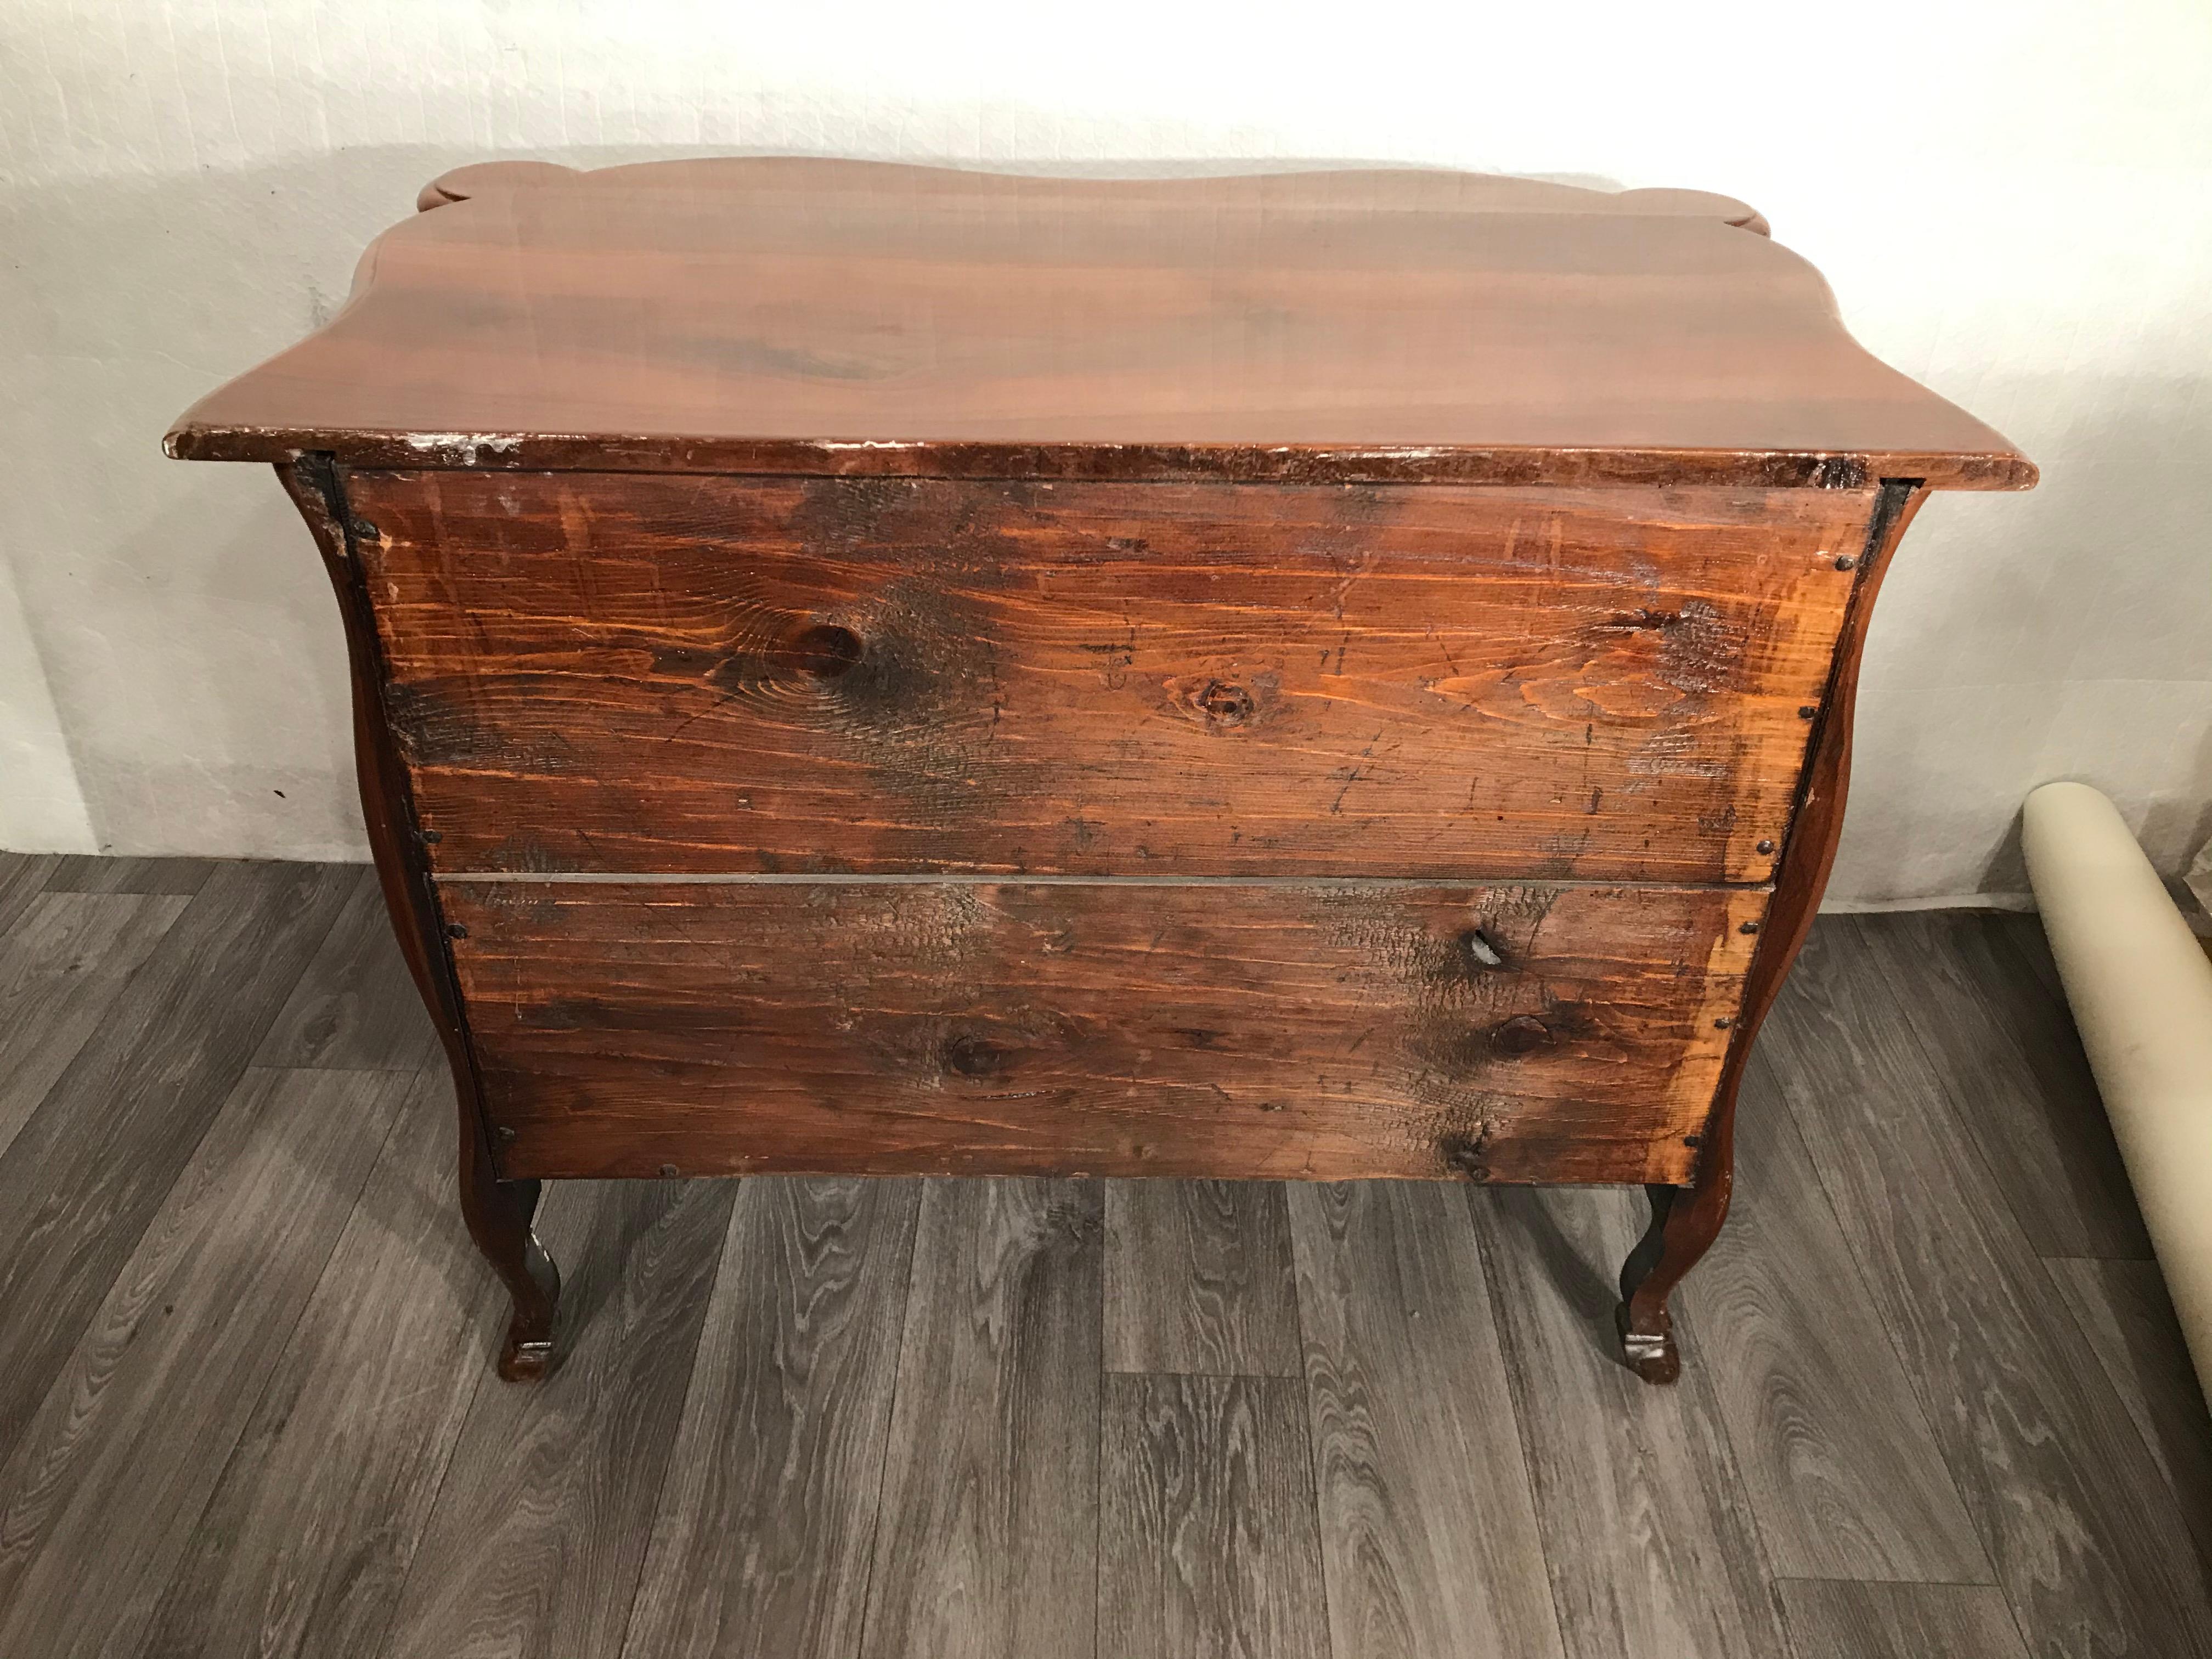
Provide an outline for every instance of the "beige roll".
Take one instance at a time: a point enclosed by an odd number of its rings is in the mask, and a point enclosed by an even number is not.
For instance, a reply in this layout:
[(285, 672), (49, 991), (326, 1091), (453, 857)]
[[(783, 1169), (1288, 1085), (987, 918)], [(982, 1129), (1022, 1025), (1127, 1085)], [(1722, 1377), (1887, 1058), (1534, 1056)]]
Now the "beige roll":
[(2076, 1023), (2201, 1381), (2212, 1397), (2212, 966), (2114, 805), (2097, 790), (2075, 783), (2053, 783), (2032, 792), (2024, 808), (2023, 843), (2030, 880)]

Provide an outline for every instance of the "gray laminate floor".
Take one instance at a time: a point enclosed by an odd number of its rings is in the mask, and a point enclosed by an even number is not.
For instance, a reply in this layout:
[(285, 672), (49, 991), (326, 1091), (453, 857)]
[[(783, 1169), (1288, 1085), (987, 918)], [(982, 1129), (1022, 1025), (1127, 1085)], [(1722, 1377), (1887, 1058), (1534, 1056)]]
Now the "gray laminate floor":
[(1613, 1360), (1609, 1282), (1638, 1224), (1628, 1193), (1029, 1181), (574, 1184), (552, 1189), (542, 1230), (568, 1271), (568, 1360), (544, 1386), (504, 1387), (487, 1370), (501, 1301), (465, 1239), (449, 1191), (450, 1091), (362, 868), (0, 857), (0, 1655), (679, 1657), (1630, 1656), (1638, 1659), (2212, 1654), (2212, 1434), (2033, 918), (1951, 913), (1823, 921), (1763, 1042), (1743, 1103), (1737, 1216), (1680, 1300), (1690, 1364), (1677, 1389), (1644, 1388)]

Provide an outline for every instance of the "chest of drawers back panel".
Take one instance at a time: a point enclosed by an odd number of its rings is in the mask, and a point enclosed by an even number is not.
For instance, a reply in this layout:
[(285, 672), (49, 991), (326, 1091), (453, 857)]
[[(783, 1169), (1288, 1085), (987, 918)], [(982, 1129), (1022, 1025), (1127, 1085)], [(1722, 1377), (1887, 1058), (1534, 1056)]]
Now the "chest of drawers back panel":
[(1766, 890), (1268, 883), (816, 883), (802, 879), (762, 884), (449, 882), (445, 913), (466, 930), (453, 952), (472, 1019), (489, 1111), (520, 1174), (734, 1174), (752, 1171), (946, 1172), (1673, 1182), (1690, 1174), (1742, 984)]
[(1255, 486), (423, 471), (348, 478), (389, 668), (392, 720), (440, 872), (979, 872), (1031, 873), (1364, 875), (1751, 882), (1770, 879), (1849, 596), (1874, 492)]
[(457, 1087), (462, 1212), (514, 1304), (501, 1372), (531, 1377), (551, 1364), (559, 1275), (530, 1231), (543, 1178), (802, 1171), (1644, 1182), (1653, 1223), (1623, 1269), (1618, 1322), (1628, 1364), (1654, 1382), (1678, 1369), (1667, 1300), (1727, 1214), (1735, 1096), (1752, 1042), (1816, 910), (1840, 832), (1858, 660), (1881, 575), (1929, 489), (2027, 488), (2035, 470), (2006, 440), (1857, 347), (1819, 275), (1729, 198), (1407, 171), (1133, 181), (1032, 179), (784, 157), (573, 171), (526, 161), (459, 169), (368, 252), (336, 319), (179, 420), (173, 455), (273, 462), (315, 537), (344, 617), (365, 821), (398, 934), (445, 1042)]

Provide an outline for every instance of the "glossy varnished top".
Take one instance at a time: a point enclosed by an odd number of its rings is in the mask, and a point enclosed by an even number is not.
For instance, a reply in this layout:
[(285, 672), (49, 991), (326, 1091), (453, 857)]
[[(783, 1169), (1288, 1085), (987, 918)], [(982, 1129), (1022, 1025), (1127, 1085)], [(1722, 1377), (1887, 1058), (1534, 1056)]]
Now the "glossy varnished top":
[(586, 174), (535, 162), (466, 167), (425, 187), (422, 214), (383, 234), (362, 261), (350, 304), (323, 331), (201, 401), (169, 434), (173, 455), (276, 462), (319, 451), (359, 465), (1000, 476), (1555, 483), (1665, 481), (1853, 486), (1890, 477), (1962, 488), (2025, 488), (2035, 470), (2003, 437), (1869, 356), (1844, 332), (1826, 284), (1743, 204), (1693, 191), (1595, 191), (1534, 181), (1435, 172), (1350, 172), (1167, 180), (1046, 179), (856, 162), (766, 158), (660, 163)]

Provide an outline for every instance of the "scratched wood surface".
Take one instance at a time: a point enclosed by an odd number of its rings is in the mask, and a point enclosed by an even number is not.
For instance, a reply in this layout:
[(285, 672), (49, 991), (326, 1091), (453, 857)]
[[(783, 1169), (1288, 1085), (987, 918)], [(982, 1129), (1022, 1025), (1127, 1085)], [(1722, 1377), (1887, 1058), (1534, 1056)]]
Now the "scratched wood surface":
[(1686, 191), (1604, 192), (1436, 173), (1354, 171), (1286, 179), (1036, 179), (821, 160), (747, 157), (600, 174), (515, 171), (389, 230), (361, 262), (354, 301), (319, 333), (200, 403), (170, 434), (174, 455), (271, 462), (316, 449), (351, 459), (499, 466), (603, 464), (695, 471), (1389, 478), (1505, 483), (1673, 478), (1799, 485), (1911, 476), (1958, 487), (2023, 488), (2035, 471), (2002, 436), (1868, 355), (1848, 336), (1818, 271), (1757, 231), (1745, 204)]
[(1759, 890), (1262, 884), (499, 882), (442, 883), (454, 949), (503, 1168), (519, 1176), (841, 1171), (1462, 1177), (1480, 1180), (1679, 1181), (1689, 1169), (1755, 939), (1742, 930), (1765, 902)]
[(1873, 501), (1862, 491), (1328, 489), (419, 472), (352, 475), (346, 483), (392, 680), (385, 699), (439, 871), (967, 871), (1149, 874), (1298, 873), (1753, 882), (1772, 876)]
[[(1193, 1224), (1112, 1235), (1133, 1182), (556, 1182), (541, 1229), (570, 1273), (566, 1367), (535, 1389), (504, 1387), (485, 1366), (506, 1311), (451, 1202), (450, 1079), (387, 1064), (417, 1049), (395, 1012), (397, 951), (346, 935), (355, 871), (222, 866), (148, 951), (137, 925), (67, 932), (79, 970), (38, 993), (49, 1044), (82, 1043), (33, 1114), (68, 1118), (85, 1162), (58, 1158), (52, 1130), (0, 1148), (0, 1188), (21, 1195), (131, 1169), (140, 1183), (0, 1242), (9, 1303), (0, 1376), (38, 1380), (28, 1416), (0, 1425), (0, 1634), (8, 1659), (520, 1656), (1101, 1654), (1209, 1659), (1264, 1629), (1273, 1653), (1365, 1659), (1516, 1654), (2089, 1659), (2212, 1655), (2205, 1498), (2212, 1431), (2153, 1263), (2035, 1258), (2001, 1170), (1975, 1152), (1990, 1100), (1954, 1091), (1942, 1011), (2033, 1000), (2034, 963), (1964, 936), (2014, 918), (1955, 919), (1937, 930), (1826, 920), (1746, 1095), (1735, 1237), (1763, 1249), (1732, 1267), (1726, 1243), (1681, 1291), (1689, 1364), (1678, 1390), (1649, 1389), (1619, 1370), (1602, 1322), (1633, 1206), (1626, 1194), (1479, 1191), (1431, 1183), (1261, 1186), (1291, 1217), (1200, 1246)], [(0, 983), (58, 957), (58, 896), (148, 920), (179, 894), (40, 890), (53, 863), (0, 854), (0, 881), (35, 890), (0, 930)], [(1255, 1379), (1279, 1346), (1223, 1333), (1292, 1261), (1304, 1372)], [(1946, 963), (1910, 987), (1937, 1018), (1903, 1020), (1881, 930)], [(88, 1264), (88, 1302), (40, 1290), (58, 1240)], [(1194, 1336), (1188, 1273), (1212, 1261), (1224, 1306)], [(317, 1041), (264, 1048), (262, 1032), (313, 1027)], [(296, 983), (307, 1027), (276, 1018)]]

